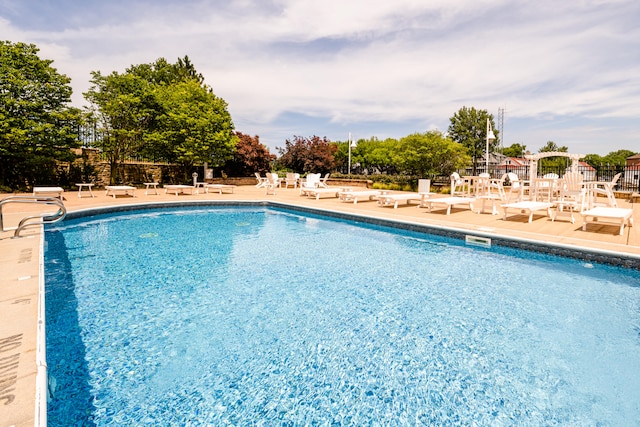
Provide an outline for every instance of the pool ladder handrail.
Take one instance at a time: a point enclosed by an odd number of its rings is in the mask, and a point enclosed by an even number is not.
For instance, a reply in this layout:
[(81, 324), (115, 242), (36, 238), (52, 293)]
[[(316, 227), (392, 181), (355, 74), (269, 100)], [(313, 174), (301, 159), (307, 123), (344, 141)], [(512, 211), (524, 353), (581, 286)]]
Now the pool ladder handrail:
[(17, 238), (20, 237), (20, 232), (28, 227), (42, 225), (40, 224), (54, 223), (60, 221), (65, 218), (67, 212), (63, 203), (60, 199), (53, 197), (29, 196), (10, 196), (0, 200), (0, 232), (9, 231), (4, 229), (2, 208), (5, 204), (14, 203), (28, 203), (54, 205), (58, 206), (58, 211), (54, 213), (50, 213), (50, 212), (27, 216), (21, 219), (15, 231), (13, 238)]

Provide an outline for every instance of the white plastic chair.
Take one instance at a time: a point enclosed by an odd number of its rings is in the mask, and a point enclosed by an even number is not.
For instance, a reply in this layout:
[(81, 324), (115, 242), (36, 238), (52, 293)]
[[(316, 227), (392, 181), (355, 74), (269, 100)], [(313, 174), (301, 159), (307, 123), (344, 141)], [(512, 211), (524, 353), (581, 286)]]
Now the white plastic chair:
[(321, 187), (328, 188), (328, 186), (326, 182), (328, 179), (330, 175), (330, 173), (326, 173), (324, 177), (319, 179), (319, 186)]
[(291, 185), (295, 188), (297, 188), (300, 176), (298, 173), (287, 173), (285, 179), (285, 188), (288, 188), (289, 185)]
[(466, 196), (467, 194), (466, 181), (460, 177), (460, 176), (457, 172), (453, 172), (450, 177), (451, 179), (451, 187), (450, 196)]
[[(622, 174), (618, 172), (610, 182), (596, 182), (592, 184), (589, 190), (590, 191), (591, 207), (598, 206), (617, 207), (617, 204), (613, 190)], [(601, 195), (607, 198), (607, 202), (604, 204), (595, 202), (596, 198)]]
[(280, 181), (277, 174), (275, 173), (267, 173), (266, 176), (266, 181), (264, 186), (266, 189), (266, 194), (269, 195), (271, 190), (273, 195), (276, 195), (276, 189), (279, 185)]
[(524, 192), (525, 188), (523, 182), (521, 182), (517, 174), (513, 172), (506, 173), (510, 183), (510, 189), (507, 200), (511, 201), (513, 194), (516, 194), (518, 202), (524, 200)]
[(255, 174), (257, 181), (256, 188), (261, 188), (266, 186), (267, 181), (268, 181), (266, 177), (261, 177), (259, 172), (255, 172)]
[(309, 173), (306, 177), (304, 181), (300, 185), (300, 195), (306, 195), (309, 190), (318, 188), (320, 185), (320, 180), (321, 174), (313, 174)]

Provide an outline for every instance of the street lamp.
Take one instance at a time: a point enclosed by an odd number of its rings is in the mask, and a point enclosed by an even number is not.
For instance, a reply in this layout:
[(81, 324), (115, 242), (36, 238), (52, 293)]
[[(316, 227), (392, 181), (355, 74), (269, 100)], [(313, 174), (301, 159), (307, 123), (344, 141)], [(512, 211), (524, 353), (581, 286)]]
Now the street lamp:
[(348, 174), (351, 175), (351, 149), (356, 147), (357, 145), (358, 144), (354, 141), (352, 141), (352, 137), (350, 132), (349, 131), (348, 148)]
[(492, 130), (491, 124), (489, 118), (487, 118), (486, 139), (486, 155), (485, 160), (486, 168), (485, 172), (489, 174), (489, 143), (490, 141), (494, 141), (496, 139), (494, 134)]

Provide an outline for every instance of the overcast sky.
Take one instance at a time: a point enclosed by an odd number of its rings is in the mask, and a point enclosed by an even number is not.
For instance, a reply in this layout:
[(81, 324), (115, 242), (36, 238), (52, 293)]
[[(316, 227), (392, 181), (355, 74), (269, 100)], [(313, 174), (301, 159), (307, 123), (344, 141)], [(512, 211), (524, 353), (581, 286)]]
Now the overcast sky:
[(294, 136), (325, 136), (334, 141), (346, 141), (350, 131), (355, 138), (396, 138), (432, 129), (447, 130), (450, 117), (464, 106), (485, 109), (497, 119), (499, 108), (504, 108), (504, 146), (519, 142), (535, 153), (550, 140), (576, 153), (603, 155), (622, 148), (640, 152), (640, 1), (636, 0), (317, 0), (0, 0), (0, 39), (33, 43), (40, 48), (40, 58), (54, 60), (53, 66), (72, 79), (74, 105), (84, 106), (83, 92), (89, 88), (90, 71), (122, 72), (132, 64), (151, 63), (162, 56), (172, 63), (186, 54), (214, 91), (227, 102), (237, 131), (256, 136), (273, 151)]

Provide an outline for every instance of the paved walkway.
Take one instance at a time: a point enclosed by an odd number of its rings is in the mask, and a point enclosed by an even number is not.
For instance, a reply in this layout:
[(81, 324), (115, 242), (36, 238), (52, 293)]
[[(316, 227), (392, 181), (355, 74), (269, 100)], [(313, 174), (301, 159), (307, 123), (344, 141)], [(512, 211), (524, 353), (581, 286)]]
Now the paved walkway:
[[(379, 206), (374, 200), (356, 204), (341, 202), (336, 198), (323, 197), (318, 200), (301, 197), (298, 189), (277, 189), (277, 195), (266, 195), (264, 190), (249, 186), (239, 186), (233, 193), (213, 194), (165, 194), (162, 190), (156, 195), (145, 195), (144, 189), (136, 191), (136, 197), (127, 196), (107, 197), (103, 191), (95, 190), (96, 198), (78, 198), (76, 192), (65, 193), (65, 205), (70, 212), (99, 207), (118, 205), (200, 200), (255, 201), (270, 201), (394, 220), (467, 230), (486, 235), (514, 237), (579, 248), (602, 250), (613, 254), (626, 253), (640, 258), (640, 204), (618, 199), (619, 206), (634, 209), (635, 227), (625, 227), (623, 235), (619, 235), (619, 225), (589, 224), (587, 231), (582, 231), (582, 221), (578, 214), (574, 225), (565, 216), (553, 222), (542, 213), (534, 215), (533, 222), (529, 224), (527, 215), (511, 214), (505, 222), (501, 215), (479, 214), (470, 211), (465, 207), (452, 207), (451, 215), (445, 215), (445, 209), (435, 209), (430, 213), (414, 204), (400, 204), (397, 209)], [(37, 376), (36, 351), (41, 263), (41, 236), (38, 229), (32, 229), (23, 234), (27, 238), (11, 239), (12, 233), (6, 232), (0, 234), (0, 426), (32, 426), (37, 423), (36, 396), (36, 380)], [(4, 211), (5, 228), (13, 226), (28, 212), (36, 212), (43, 208), (26, 205), (6, 205)]]

